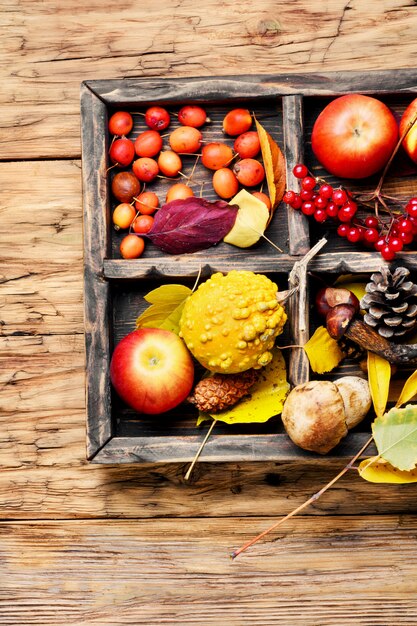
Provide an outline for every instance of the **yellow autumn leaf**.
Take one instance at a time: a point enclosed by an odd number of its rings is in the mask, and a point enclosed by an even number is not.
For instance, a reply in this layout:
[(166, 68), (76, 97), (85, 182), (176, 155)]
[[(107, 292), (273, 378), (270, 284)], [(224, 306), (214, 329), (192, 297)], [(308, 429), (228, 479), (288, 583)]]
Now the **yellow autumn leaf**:
[(305, 345), (303, 346), (309, 360), (312, 371), (321, 374), (330, 371), (336, 367), (343, 358), (343, 354), (336, 340), (333, 339), (329, 334), (326, 328), (319, 326), (313, 335)]
[(197, 425), (210, 418), (230, 424), (241, 423), (263, 423), (272, 417), (281, 413), (285, 399), (289, 391), (289, 384), (286, 378), (286, 368), (284, 359), (281, 352), (278, 348), (273, 348), (273, 360), (266, 366), (259, 371), (259, 377), (257, 381), (250, 389), (249, 394), (240, 400), (237, 404), (230, 408), (214, 414), (200, 413), (197, 423)]
[(187, 287), (179, 284), (173, 284), (171, 285), (165, 285), (153, 290), (144, 296), (144, 299), (151, 304), (136, 320), (136, 327), (139, 328), (143, 327), (162, 328), (179, 334), (179, 323), (184, 305), (188, 297), (193, 291)]
[(417, 393), (417, 370), (415, 370), (405, 382), (399, 397), (396, 404), (396, 407), (399, 407), (405, 403), (411, 400)]
[(239, 193), (230, 200), (230, 205), (237, 205), (239, 208), (234, 225), (227, 235), (223, 238), (225, 242), (241, 248), (246, 248), (255, 244), (263, 234), (267, 225), (269, 217), (269, 212), (265, 204), (246, 190), (242, 189)]
[(388, 397), (391, 375), (391, 367), (389, 362), (382, 357), (374, 353), (368, 351), (367, 365), (368, 373), (368, 380), (372, 399), (375, 412), (377, 417), (381, 417), (385, 411)]
[(377, 483), (396, 484), (404, 484), (417, 482), (417, 469), (413, 469), (408, 471), (403, 470), (399, 470), (383, 459), (379, 457), (372, 457), (362, 461), (359, 466), (359, 475), (369, 482)]
[(280, 148), (270, 135), (259, 122), (255, 119), (256, 126), (260, 142), (262, 157), (264, 165), (266, 178), (271, 205), (271, 210), (269, 220), (272, 218), (273, 212), (282, 199), (285, 192), (286, 182), (286, 172), (285, 159)]

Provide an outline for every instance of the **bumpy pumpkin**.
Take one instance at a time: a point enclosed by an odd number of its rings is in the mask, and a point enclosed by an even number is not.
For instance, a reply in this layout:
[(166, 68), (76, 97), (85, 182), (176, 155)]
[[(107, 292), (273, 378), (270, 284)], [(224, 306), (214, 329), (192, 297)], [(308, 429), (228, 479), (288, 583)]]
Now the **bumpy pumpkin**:
[(268, 364), (272, 358), (271, 349), (274, 344), (276, 336), (281, 333), (287, 318), (284, 308), (278, 303), (276, 296), (278, 289), (277, 285), (266, 276), (248, 271), (234, 270), (225, 275), (217, 273), (200, 285), (198, 289), (189, 297), (184, 307), (180, 323), (180, 335), (195, 358), (207, 369), (213, 372), (232, 374), (253, 368), (258, 369)]

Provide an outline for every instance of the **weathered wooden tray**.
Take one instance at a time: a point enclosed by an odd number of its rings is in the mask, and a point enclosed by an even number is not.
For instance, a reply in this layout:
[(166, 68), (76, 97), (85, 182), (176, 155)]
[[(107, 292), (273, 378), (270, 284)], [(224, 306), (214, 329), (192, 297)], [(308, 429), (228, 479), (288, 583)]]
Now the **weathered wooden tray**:
[[(332, 97), (352, 92), (374, 95), (386, 102), (399, 115), (417, 92), (417, 69), (385, 72), (277, 75), (175, 79), (138, 79), (87, 81), (81, 85), (81, 103), (84, 215), (86, 378), (87, 418), (87, 459), (99, 463), (144, 462), (185, 462), (192, 459), (204, 434), (196, 425), (196, 411), (185, 404), (162, 418), (150, 418), (136, 413), (124, 405), (112, 391), (109, 379), (109, 364), (114, 345), (134, 327), (135, 319), (145, 307), (143, 296), (154, 287), (171, 281), (192, 285), (200, 269), (204, 279), (216, 271), (226, 272), (232, 269), (247, 269), (268, 275), (285, 289), (292, 266), (323, 233), (323, 228), (310, 228), (307, 218), (283, 205), (278, 208), (267, 234), (284, 251), (281, 255), (265, 241), (246, 251), (222, 244), (199, 253), (174, 257), (166, 255), (149, 245), (141, 259), (124, 261), (117, 252), (120, 238), (111, 226), (111, 200), (109, 192), (107, 119), (116, 110), (136, 111), (133, 137), (144, 127), (141, 112), (155, 102), (175, 111), (184, 103), (203, 103), (213, 121), (203, 134), (224, 141), (220, 123), (226, 111), (239, 105), (249, 107), (282, 148), (286, 158), (288, 187), (294, 189), (296, 182), (291, 173), (295, 162), (304, 161), (312, 171), (335, 184), (336, 180), (323, 171), (312, 154), (309, 140), (312, 126), (319, 112)], [(219, 423), (205, 447), (201, 461), (296, 460), (323, 462), (331, 458), (352, 456), (369, 437), (371, 418), (352, 432), (326, 457), (306, 453), (291, 443), (277, 418), (262, 425), (227, 426)], [(380, 255), (345, 243), (329, 228), (326, 233), (329, 241), (323, 251), (308, 266), (314, 277), (375, 271), (383, 264)], [(305, 292), (291, 300), (287, 342), (298, 344), (305, 341), (317, 322), (303, 303), (308, 301), (308, 279)], [(308, 364), (301, 349), (289, 350), (289, 373), (292, 383), (308, 379)], [(411, 175), (388, 179), (387, 188), (405, 198), (417, 194), (416, 177)], [(400, 254), (411, 270), (417, 270), (417, 257), (413, 251)], [(357, 365), (347, 363), (331, 375), (357, 371)], [(376, 179), (361, 181), (361, 189), (374, 189)], [(204, 189), (204, 197), (215, 197), (208, 183)], [(349, 183), (350, 188), (357, 189), (358, 185)]]

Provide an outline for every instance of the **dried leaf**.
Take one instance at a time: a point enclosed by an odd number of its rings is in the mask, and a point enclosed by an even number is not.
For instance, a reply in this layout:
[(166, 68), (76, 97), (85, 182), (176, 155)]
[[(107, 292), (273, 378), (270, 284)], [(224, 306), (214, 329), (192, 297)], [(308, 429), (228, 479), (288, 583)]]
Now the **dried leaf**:
[(218, 243), (232, 228), (237, 216), (238, 208), (222, 200), (211, 202), (201, 198), (192, 197), (181, 200), (175, 200), (166, 204), (158, 210), (155, 216), (152, 228), (146, 235), (154, 244), (166, 253), (175, 254), (190, 253), (205, 249)]
[(396, 468), (407, 471), (415, 468), (417, 461), (417, 405), (408, 405), (404, 408), (393, 408), (382, 416), (376, 418), (372, 425), (373, 435), (374, 439), (379, 455)]
[(260, 238), (264, 232), (268, 222), (269, 216), (269, 212), (265, 204), (243, 188), (231, 201), (231, 205), (239, 207), (236, 219), (233, 226), (224, 238), (225, 242), (241, 248), (246, 248), (255, 244)]
[(374, 353), (368, 351), (367, 365), (368, 373), (368, 380), (375, 413), (379, 417), (383, 415), (385, 411), (388, 398), (391, 375), (391, 367), (389, 362), (382, 357)]
[(197, 423), (198, 426), (201, 422), (212, 418), (229, 424), (242, 423), (262, 423), (268, 420), (272, 417), (281, 413), (285, 399), (289, 390), (289, 384), (286, 379), (286, 371), (285, 362), (281, 352), (278, 348), (274, 348), (274, 353), (272, 361), (259, 372), (259, 378), (255, 384), (250, 388), (250, 394), (239, 401), (236, 405), (231, 408), (212, 415), (200, 413)]
[(417, 393), (417, 369), (405, 382), (399, 397), (396, 404), (396, 407), (399, 407), (412, 399)]
[(326, 328), (319, 326), (313, 335), (305, 345), (303, 346), (309, 360), (312, 371), (321, 374), (330, 371), (336, 367), (343, 358), (343, 354), (336, 340), (333, 339), (329, 334)]
[(359, 466), (359, 475), (369, 482), (375, 483), (396, 484), (404, 484), (417, 482), (417, 469), (413, 469), (408, 471), (402, 471), (391, 465), (391, 464), (377, 456), (366, 459), (361, 462)]
[(260, 142), (263, 162), (265, 168), (265, 172), (269, 195), (271, 202), (271, 210), (269, 220), (272, 218), (273, 212), (281, 201), (285, 192), (286, 182), (286, 172), (285, 159), (280, 148), (274, 140), (259, 122), (255, 119), (256, 126)]
[(187, 299), (192, 292), (188, 287), (178, 284), (165, 285), (153, 290), (143, 297), (144, 299), (151, 304), (136, 320), (136, 328), (144, 327), (159, 328), (167, 329), (177, 334), (179, 333), (179, 324), (183, 308)]

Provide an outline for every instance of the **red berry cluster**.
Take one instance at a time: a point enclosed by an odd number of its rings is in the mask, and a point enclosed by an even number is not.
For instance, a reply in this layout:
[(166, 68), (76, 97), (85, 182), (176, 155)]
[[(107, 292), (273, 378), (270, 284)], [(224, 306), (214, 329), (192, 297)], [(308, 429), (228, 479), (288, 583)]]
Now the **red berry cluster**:
[(293, 169), (293, 175), (301, 181), (301, 190), (297, 192), (289, 190), (284, 194), (283, 201), (296, 210), (301, 210), (303, 214), (314, 217), (317, 222), (322, 223), (330, 218), (338, 223), (337, 234), (352, 243), (362, 242), (367, 247), (376, 249), (386, 261), (393, 260), (397, 252), (401, 251), (404, 245), (412, 243), (417, 237), (417, 197), (410, 199), (405, 208), (405, 213), (386, 219), (372, 215), (361, 219), (357, 217), (358, 205), (349, 191), (342, 188), (333, 188), (330, 184), (318, 180), (310, 174), (305, 164), (296, 164)]

